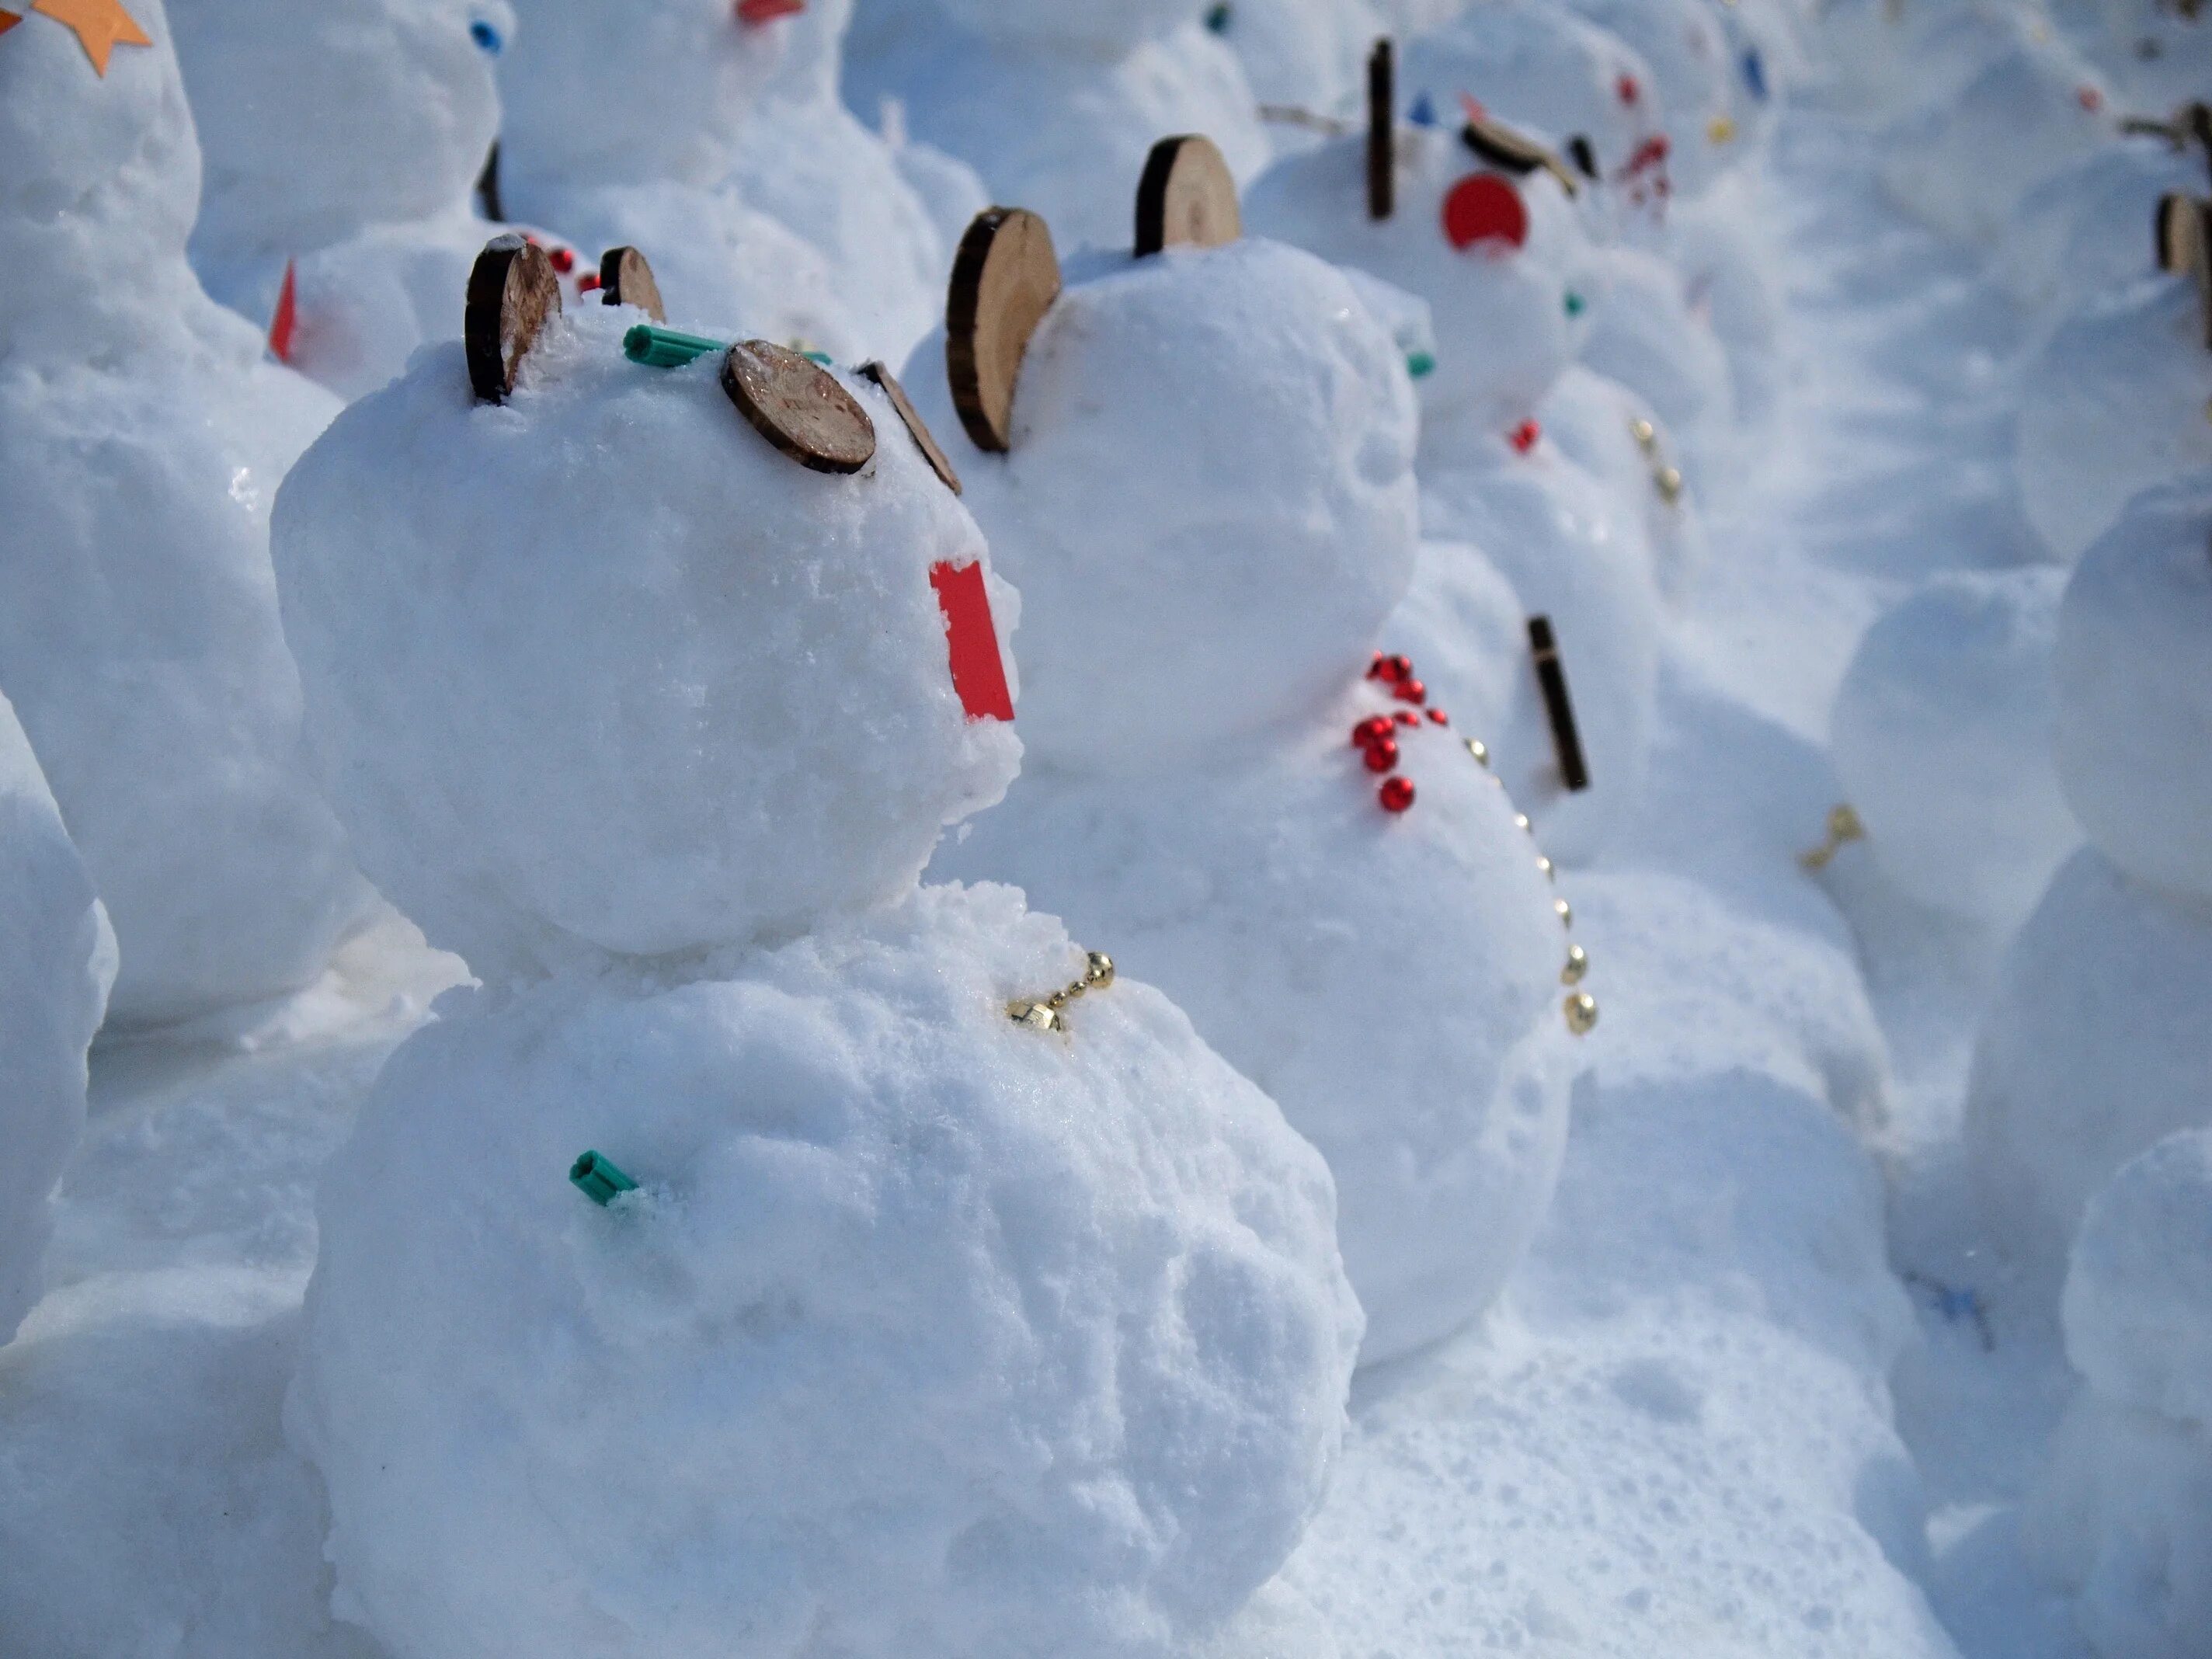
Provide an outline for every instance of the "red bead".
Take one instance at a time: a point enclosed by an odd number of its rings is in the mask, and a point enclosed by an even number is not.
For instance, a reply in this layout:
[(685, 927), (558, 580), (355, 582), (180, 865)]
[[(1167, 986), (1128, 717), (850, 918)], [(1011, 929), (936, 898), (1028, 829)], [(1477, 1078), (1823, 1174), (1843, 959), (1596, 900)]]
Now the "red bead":
[(1617, 94), (1622, 103), (1632, 106), (1637, 103), (1640, 96), (1640, 87), (1633, 76), (1624, 74), (1618, 78), (1616, 85)]
[(1399, 700), (1417, 704), (1425, 702), (1426, 695), (1425, 684), (1417, 678), (1406, 678), (1393, 684), (1392, 695)]
[(1371, 679), (1383, 678), (1386, 659), (1384, 654), (1378, 651), (1372, 654), (1366, 677)]
[(2077, 98), (2083, 110), (2094, 113), (2101, 108), (2104, 101), (2102, 94), (2095, 86), (2085, 84), (2077, 90)]
[(1384, 810), (1395, 813), (1402, 813), (1413, 805), (1415, 798), (1415, 787), (1410, 780), (1401, 775), (1393, 775), (1383, 781), (1378, 792), (1378, 799)]
[(1394, 684), (1411, 675), (1413, 669), (1409, 659), (1402, 655), (1393, 655), (1386, 657), (1378, 657), (1374, 672), (1376, 677), (1387, 683)]
[(549, 261), (556, 272), (566, 274), (574, 269), (575, 261), (573, 251), (566, 247), (555, 247), (548, 256)]
[(1364, 757), (1365, 765), (1371, 772), (1388, 772), (1395, 767), (1399, 758), (1399, 745), (1394, 738), (1386, 737), (1367, 746)]
[(1411, 727), (1419, 725), (1419, 716), (1410, 711), (1398, 711), (1395, 716), (1395, 723), (1399, 726)]
[(1449, 719), (1445, 712), (1438, 708), (1431, 708), (1426, 711), (1428, 720), (1432, 723), (1438, 726), (1445, 726), (1449, 724)]
[(589, 293), (596, 290), (601, 286), (600, 280), (597, 273), (586, 273), (578, 280), (578, 290), (580, 294)]
[(1388, 715), (1376, 715), (1358, 722), (1352, 730), (1352, 741), (1354, 746), (1364, 747), (1387, 738), (1391, 735), (1393, 722)]
[(1534, 447), (1541, 434), (1540, 425), (1533, 419), (1527, 419), (1515, 428), (1510, 436), (1510, 443), (1517, 453), (1526, 454)]

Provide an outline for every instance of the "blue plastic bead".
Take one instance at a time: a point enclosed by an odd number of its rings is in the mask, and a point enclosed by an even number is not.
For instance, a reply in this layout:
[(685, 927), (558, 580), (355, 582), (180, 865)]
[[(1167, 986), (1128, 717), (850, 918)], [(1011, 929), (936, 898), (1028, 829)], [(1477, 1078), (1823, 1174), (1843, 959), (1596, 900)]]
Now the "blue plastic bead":
[(489, 21), (478, 20), (472, 22), (470, 28), (471, 37), (477, 46), (489, 55), (498, 56), (503, 48), (503, 40), (497, 29)]
[(1434, 127), (1437, 120), (1434, 105), (1428, 93), (1425, 89), (1416, 98), (1409, 111), (1407, 118), (1411, 124), (1424, 127)]

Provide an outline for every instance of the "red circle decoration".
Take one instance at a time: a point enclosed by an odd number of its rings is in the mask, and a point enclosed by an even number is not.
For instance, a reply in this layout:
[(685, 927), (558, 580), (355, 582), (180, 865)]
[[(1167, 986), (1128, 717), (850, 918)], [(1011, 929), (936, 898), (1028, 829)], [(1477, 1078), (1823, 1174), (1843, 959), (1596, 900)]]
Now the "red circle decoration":
[(1453, 247), (1463, 251), (1478, 243), (1496, 242), (1515, 249), (1524, 245), (1530, 228), (1527, 210), (1519, 193), (1510, 182), (1495, 173), (1475, 173), (1462, 179), (1446, 194), (1442, 209), (1443, 229)]
[(1379, 802), (1385, 811), (1394, 813), (1401, 813), (1411, 808), (1417, 792), (1412, 781), (1401, 775), (1394, 775), (1384, 780), (1378, 791)]

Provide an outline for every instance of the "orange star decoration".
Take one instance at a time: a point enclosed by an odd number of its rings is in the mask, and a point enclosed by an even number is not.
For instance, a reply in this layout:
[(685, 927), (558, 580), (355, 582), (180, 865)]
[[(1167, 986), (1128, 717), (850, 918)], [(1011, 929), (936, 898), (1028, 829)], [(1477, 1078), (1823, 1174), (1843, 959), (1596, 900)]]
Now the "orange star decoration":
[(76, 33), (98, 74), (104, 76), (112, 49), (118, 44), (150, 46), (154, 43), (118, 0), (33, 0), (32, 9), (55, 20)]

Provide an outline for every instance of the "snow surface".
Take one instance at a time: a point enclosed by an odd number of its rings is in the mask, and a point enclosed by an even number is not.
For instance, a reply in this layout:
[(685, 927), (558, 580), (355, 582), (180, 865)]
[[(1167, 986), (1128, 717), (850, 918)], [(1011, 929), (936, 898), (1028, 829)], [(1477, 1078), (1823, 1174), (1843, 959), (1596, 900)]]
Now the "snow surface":
[[(1352, 1356), (1341, 1283), (1331, 1284), (1314, 1183), (1326, 1177), (1249, 1088), (1210, 1058), (1133, 965), (1127, 982), (1074, 1003), (1066, 1038), (1014, 1030), (990, 1005), (1072, 977), (1076, 946), (1047, 915), (1024, 914), (1009, 894), (942, 893), (740, 956), (700, 953), (510, 994), (474, 989), (427, 1012), (466, 972), (390, 912), (275, 1003), (226, 1006), (185, 1030), (113, 1031), (93, 1051), (89, 1116), (54, 1204), (48, 1291), (0, 1352), (0, 1649), (61, 1659), (409, 1659), (335, 1614), (367, 1607), (373, 1557), (420, 1571), (462, 1598), (380, 1607), (379, 1618), (459, 1645), (475, 1632), (442, 1610), (531, 1560), (499, 1552), (543, 1516), (571, 1517), (538, 1561), (601, 1538), (547, 1593), (487, 1614), (477, 1651), (632, 1651), (638, 1631), (743, 1594), (757, 1551), (684, 1556), (732, 1534), (732, 1516), (830, 1513), (918, 1440), (939, 1451), (1045, 1447), (1113, 1472), (1099, 1501), (1046, 1508), (1006, 1581), (947, 1574), (942, 1553), (900, 1554), (965, 1504), (1027, 1488), (1002, 1460), (985, 1479), (935, 1483), (905, 1515), (830, 1526), (795, 1553), (832, 1592), (834, 1616), (872, 1620), (907, 1591), (940, 1629), (1026, 1651), (1131, 1644), (1209, 1659), (1396, 1659), (1472, 1651), (2135, 1659), (2202, 1654), (2212, 1623), (2212, 1467), (2189, 1388), (2202, 1291), (2186, 1227), (2203, 1208), (2204, 1078), (2196, 1031), (2212, 963), (2203, 901), (2122, 872), (2182, 852), (2181, 763), (2141, 757), (2188, 734), (2194, 657), (2137, 650), (2171, 630), (2185, 643), (2193, 483), (2130, 508), (2209, 462), (2201, 345), (2143, 318), (2180, 286), (2150, 278), (2145, 202), (2169, 162), (2201, 186), (2197, 160), (2110, 135), (2113, 120), (2198, 91), (2206, 22), (2146, 0), (1743, 0), (1686, 9), (1736, 55), (1753, 42), (1779, 94), (1758, 107), (1740, 61), (1726, 89), (1736, 134), (1686, 158), (1662, 205), (1586, 202), (1580, 233), (1603, 258), (1573, 266), (1583, 313), (1565, 357), (1504, 427), (1431, 419), (1419, 472), (1430, 540), (1383, 641), (1415, 655), (1455, 732), (1478, 727), (1554, 856), (1577, 838), (1540, 784), (1548, 737), (1536, 712), (1522, 621), (1541, 583), (1612, 620), (1614, 647), (1569, 647), (1586, 738), (1641, 756), (1641, 784), (1585, 828), (1567, 892), (1603, 1012), (1546, 1215), (1482, 1320), (1420, 1352), (1364, 1368), (1341, 1449), (1322, 1482)], [(2055, 700), (2063, 735), (2071, 706), (2111, 760), (2061, 757), (2081, 819), (2112, 851), (2076, 853), (2016, 937), (1998, 909), (1948, 913), (1916, 898), (1868, 796), (1872, 845), (1844, 845), (1815, 871), (1798, 860), (1858, 785), (1845, 764), (1845, 680), (1882, 647), (1869, 629), (1918, 593), (2043, 592), (2076, 553), (2121, 522), (2122, 565), (2086, 557), (2068, 607)], [(941, 21), (933, 0), (864, 0), (846, 95), (883, 129), (882, 157), (923, 198), (940, 250), (980, 187), (922, 142), (951, 132), (995, 191), (1030, 188), (1062, 236), (1126, 242), (1131, 186), (1144, 149), (1162, 131), (1212, 126), (1248, 174), (1306, 135), (1260, 127), (1237, 66), (1237, 7), (1218, 36), (1200, 7), (1115, 10), (1147, 32), (1134, 51), (1089, 59), (1059, 46), (988, 52)], [(771, 1089), (729, 1089), (720, 1034), (744, 1033), (804, 1076), (834, 1056), (995, 1102), (1007, 1135), (977, 1151), (1076, 1174), (1054, 1190), (1093, 1208), (1033, 1206), (1024, 1217), (1060, 1229), (1036, 1260), (980, 1230), (984, 1209), (915, 1206), (973, 1247), (957, 1268), (860, 1229), (857, 1250), (801, 1253), (762, 1204), (794, 1199), (792, 1184), (730, 1185), (725, 1225), (708, 1234), (667, 1175), (602, 1212), (565, 1187), (586, 1123), (483, 1109), (520, 1075), (584, 1079), (552, 1091), (592, 1121), (689, 1125), (696, 1173), (754, 1141), (744, 1127), (793, 1104)], [(131, 417), (176, 446), (203, 381), (142, 371), (182, 331), (245, 380), (252, 339), (208, 310), (181, 260), (193, 167), (164, 52), (119, 45), (104, 81), (50, 15), (0, 33), (0, 67), (33, 66), (0, 119), (30, 109), (58, 168), (40, 201), (82, 201), (40, 233), (0, 225), (31, 270), (60, 272), (14, 290), (0, 341), (40, 434), (52, 412), (36, 403), (83, 363), (159, 393)], [(726, 549), (764, 505), (784, 536), (795, 469), (755, 475), (675, 437), (709, 407), (727, 422), (708, 374), (662, 375), (642, 431), (562, 426), (557, 461), (506, 458), (534, 541), (477, 513), (507, 608), (470, 613), (458, 586), (434, 646), (446, 654), (401, 689), (415, 723), (394, 749), (434, 747), (458, 712), (514, 706), (510, 680), (439, 684), (529, 608), (532, 577), (599, 514), (599, 547), (665, 547), (679, 516), (659, 507), (712, 501)], [(1260, 1438), (1201, 1432), (1227, 1480), (1181, 1477), (1202, 1465), (1109, 1410), (1017, 1443), (1021, 1419), (988, 1412), (988, 1353), (926, 1322), (995, 1309), (1001, 1330), (1089, 1341), (1094, 1352), (1144, 1352), (1156, 1328), (1057, 1317), (1062, 1293), (1095, 1293), (1094, 1312), (1157, 1282), (1070, 1250), (1077, 1214), (1147, 1217), (1241, 1261), (1288, 1263), (1273, 1307), (1304, 1310), (1310, 1364), (1275, 1365), (1267, 1330), (1132, 1381), (1032, 1369), (1029, 1401), (1193, 1401), (1217, 1424), (1241, 1411)], [(720, 177), (690, 179), (649, 157), (561, 183), (604, 224), (549, 229), (586, 250), (637, 240), (653, 256), (679, 317), (830, 345), (842, 360), (866, 346), (843, 285), (895, 293), (904, 256), (854, 270), (863, 215), (794, 229), (747, 203)], [(961, 1445), (930, 1438), (906, 1371), (826, 1368), (781, 1397), (814, 1441), (732, 1436), (708, 1386), (727, 1330), (695, 1323), (702, 1265), (842, 1288), (859, 1343), (894, 1368), (927, 1356), (978, 1388)], [(619, 694), (635, 684), (683, 693), (683, 664), (641, 657), (684, 603), (635, 587), (599, 621), (632, 657), (592, 650), (580, 609), (600, 589), (567, 592), (579, 610), (544, 642), (581, 670), (493, 769), (517, 777), (608, 744), (573, 785), (634, 817), (710, 789), (776, 799), (772, 781), (708, 784), (678, 747), (612, 753), (640, 732)], [(1440, 939), (1449, 919), (1379, 860), (1304, 872), (1313, 920), (1340, 919), (1310, 939), (1256, 902), (1189, 900), (1191, 939), (1267, 921), (1293, 962), (1384, 962), (1343, 994), (1383, 1009), (1334, 1051), (1379, 1079), (1408, 1061), (1423, 963), (1393, 959), (1392, 940)], [(1357, 757), (1316, 713), (1310, 762), (1216, 753), (1184, 769), (1185, 807), (1142, 834), (1188, 853), (1119, 905), (1184, 906), (1193, 872), (1224, 867), (1254, 892), (1237, 839), (1269, 847), (1317, 804), (1359, 802)], [(351, 1255), (362, 1306), (399, 1288), (379, 1277), (385, 1250), (430, 1287), (369, 1332), (360, 1370), (317, 1362), (318, 1387), (342, 1376), (439, 1501), (416, 1504), (389, 1530), (363, 1530), (380, 1473), (301, 1388), (294, 1429), (344, 1479), (331, 1486), (286, 1437), (282, 1402), (304, 1356), (341, 1328), (344, 1310), (319, 1291), (312, 1341), (301, 1297), (319, 1256), (316, 1190), (374, 1249), (342, 1245), (334, 1219), (325, 1264)], [(1555, 139), (1619, 113), (1618, 88), (1595, 65), (1648, 59), (1546, 0), (1374, 0), (1401, 31), (1443, 27), (1514, 62), (1509, 23), (1562, 69), (1556, 93), (1466, 88)], [(471, 1403), (555, 1397), (557, 1352), (506, 1367), (483, 1350), (484, 1331), (581, 1334), (572, 1350), (689, 1384), (629, 1400), (667, 1438), (527, 1425), (527, 1439), (456, 1431)], [(1424, 727), (1415, 813), (1344, 827), (1346, 847), (1438, 835), (1448, 816), (1478, 832), (1443, 860), (1496, 857), (1500, 889), (1547, 893), (1523, 839), (1497, 826), (1506, 796), (1469, 762), (1449, 785), (1425, 752), (1450, 738)], [(808, 42), (770, 135), (822, 150), (878, 142), (821, 94), (841, 7), (753, 27), (759, 46)], [(2025, 670), (2040, 635), (2002, 606), (1989, 643), (2009, 697), (1897, 737), (2032, 747)], [(1225, 1123), (1261, 1155), (1246, 1167), (1255, 1186), (1146, 1162), (1141, 1178), (1115, 1162), (1155, 1144), (1218, 1146)], [(1356, 283), (1401, 353), (1460, 322), (1447, 289), (1385, 303)], [(95, 882), (109, 884), (35, 722), (20, 665), (36, 654), (0, 635), (0, 665)], [(1677, 516), (1655, 512), (1646, 458), (1607, 428), (1656, 410), (1660, 446), (1690, 476)], [(818, 1015), (796, 1029), (678, 1009), (740, 1002), (811, 974)], [(1086, 1036), (1137, 1034), (1179, 1056), (1177, 1088), (1109, 1074)], [(1980, 870), (1963, 841), (1988, 833), (1964, 810), (1919, 815), (1916, 866)], [(797, 696), (812, 755), (900, 737)], [(357, 564), (386, 556), (370, 528), (434, 523), (435, 503), (380, 499), (344, 537)], [(1286, 1029), (1297, 982), (1240, 957), (1230, 986)], [(928, 1119), (855, 1179), (896, 1183), (959, 1120)], [(992, 1094), (985, 1048), (1087, 1100), (1060, 1112), (1045, 1087)], [(461, 1148), (514, 1186), (443, 1183), (416, 1146)], [(811, 1094), (836, 1099), (857, 1139), (883, 1133), (891, 1091)], [(106, 237), (98, 259), (38, 263), (88, 227), (128, 220), (152, 238)], [(233, 402), (267, 422), (304, 388), (272, 370)], [(1169, 811), (1148, 782), (1097, 797), (1099, 822)], [(1918, 183), (1936, 228), (1899, 215), (1884, 174), (1949, 169)], [(406, 1350), (427, 1305), (454, 1349), (442, 1371)], [(456, 1466), (539, 1478), (526, 1504), (455, 1478)], [(391, 395), (452, 394), (459, 368), (450, 349)], [(477, 413), (501, 431), (560, 403), (556, 388)], [(2106, 92), (2101, 112), (2048, 69), (2085, 55)], [(755, 1457), (789, 1473), (750, 1486), (715, 1480), (717, 1458)], [(1429, 91), (1444, 121), (1462, 85), (1408, 81), (1422, 43), (1403, 40), (1402, 91)], [(450, 337), (459, 295), (425, 276), (419, 314)], [(576, 135), (650, 130), (591, 108), (558, 110)], [(927, 610), (893, 608), (896, 658), (919, 653)], [(1258, 1233), (1225, 1194), (1252, 1195), (1286, 1253), (1250, 1252)], [(1036, 632), (1013, 634), (1012, 593), (1000, 591), (1001, 638), (1039, 672)], [(785, 1613), (812, 1592), (791, 1573), (750, 1599)], [(365, 1375), (398, 1358), (413, 1418)], [(1038, 883), (1067, 878), (1053, 844), (1023, 848)], [(733, 22), (721, 0), (696, 0), (696, 24), (726, 42)], [(2061, 337), (2085, 396), (2035, 364)], [(430, 477), (454, 476), (433, 444), (395, 447)], [(744, 619), (726, 615), (701, 650), (744, 648)], [(571, 315), (549, 362), (612, 319)], [(1307, 22), (1358, 19), (1366, 5), (1281, 7)], [(304, 913), (254, 841), (271, 906)], [(1662, 74), (1641, 76), (1636, 120), (1658, 119)], [(620, 459), (647, 480), (563, 486)], [(567, 1422), (621, 1423), (623, 1401), (598, 1397)], [(483, 1272), (491, 1242), (545, 1277)], [(1125, 927), (1103, 914), (1074, 937), (1113, 950)], [(915, 1016), (910, 1042), (864, 1039), (880, 1018)], [(834, 860), (815, 841), (771, 854), (802, 870)], [(492, 1235), (465, 1231), (469, 1216), (549, 1218)], [(777, 95), (756, 87), (724, 115), (750, 123)], [(343, 1151), (359, 1125), (389, 1162), (365, 1166)], [(1604, 310), (1640, 357), (1593, 345)], [(667, 70), (669, 125), (684, 132), (681, 75)], [(454, 1437), (457, 1459), (429, 1462), (427, 1428)], [(690, 1066), (690, 1092), (634, 1085)], [(364, 699), (392, 671), (363, 646)], [(549, 1636), (530, 1621), (598, 1596)], [(686, 462), (679, 476), (645, 455), (649, 436)], [(745, 1650), (730, 1620), (713, 1629), (714, 1651)], [(503, 1047), (533, 1021), (544, 1038), (525, 1055)], [(1786, 49), (1801, 37), (1817, 77), (1809, 88)], [(94, 405), (80, 447), (115, 435)], [(1538, 420), (1525, 454), (1508, 449), (1515, 422)], [(651, 1255), (656, 1228), (683, 1237), (680, 1254)], [(158, 499), (138, 522), (191, 521)], [(465, 406), (432, 407), (450, 441)], [(161, 40), (155, 0), (128, 1)]]

